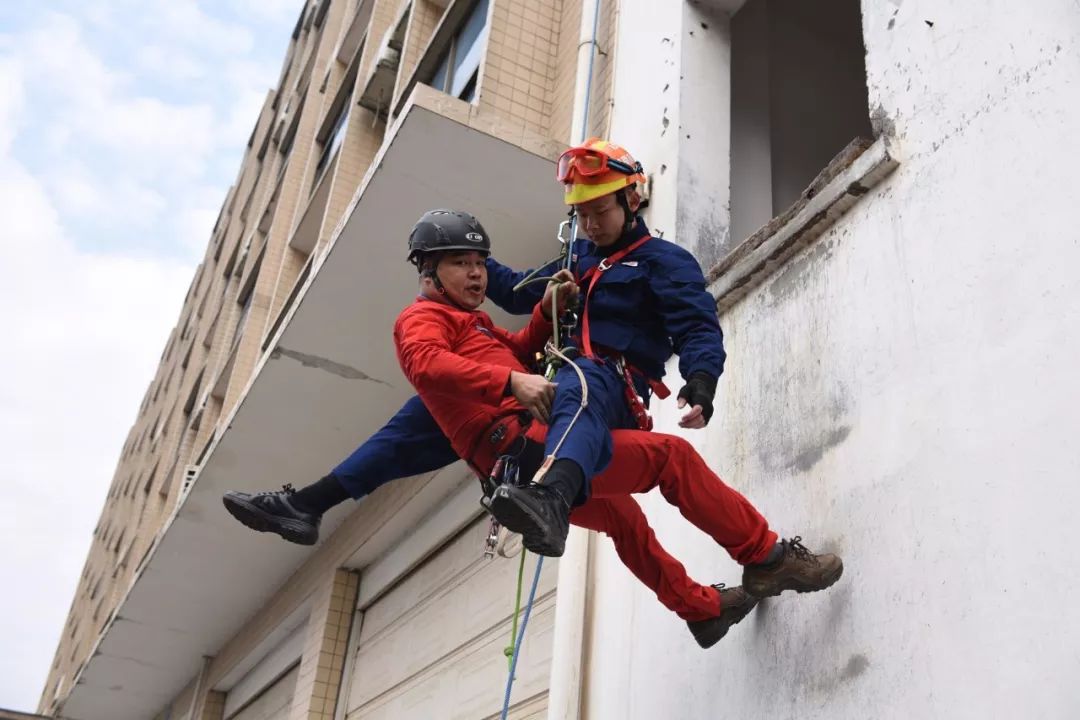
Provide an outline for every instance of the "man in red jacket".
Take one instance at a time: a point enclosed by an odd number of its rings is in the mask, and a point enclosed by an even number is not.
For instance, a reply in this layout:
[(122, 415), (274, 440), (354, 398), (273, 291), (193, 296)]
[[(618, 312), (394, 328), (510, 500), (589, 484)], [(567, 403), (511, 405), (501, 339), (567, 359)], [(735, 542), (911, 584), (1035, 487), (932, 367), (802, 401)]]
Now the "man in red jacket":
[[(841, 576), (842, 562), (834, 554), (812, 555), (797, 538), (781, 541), (747, 499), (721, 481), (686, 441), (670, 435), (632, 430), (617, 430), (613, 432), (613, 462), (592, 481), (590, 498), (571, 512), (570, 523), (609, 534), (622, 561), (669, 608), (685, 620), (700, 646), (709, 648), (754, 608), (758, 597), (778, 595), (788, 589), (804, 592), (827, 588)], [(399, 315), (394, 330), (395, 346), (402, 369), (456, 451), (484, 478), (491, 477), (494, 468), (512, 464), (524, 482), (541, 466), (554, 386), (543, 377), (530, 372), (529, 366), (551, 336), (550, 312), (555, 288), (563, 301), (573, 297), (577, 289), (568, 273), (550, 286), (524, 329), (514, 334), (494, 325), (489, 316), (479, 309), (485, 298), (487, 278), (485, 260), (491, 249), (488, 237), (474, 217), (451, 209), (426, 212), (411, 232), (409, 260), (420, 270), (420, 296)], [(742, 587), (704, 586), (689, 578), (684, 567), (661, 547), (632, 495), (656, 488), (694, 525), (709, 535), (744, 567)]]

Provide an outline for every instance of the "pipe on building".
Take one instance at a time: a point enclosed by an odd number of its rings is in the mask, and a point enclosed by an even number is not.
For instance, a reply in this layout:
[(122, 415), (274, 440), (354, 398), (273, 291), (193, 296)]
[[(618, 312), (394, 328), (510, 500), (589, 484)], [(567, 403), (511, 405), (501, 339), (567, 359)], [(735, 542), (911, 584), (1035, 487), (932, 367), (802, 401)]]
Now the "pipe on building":
[[(586, 602), (589, 568), (590, 534), (584, 529), (571, 527), (564, 553), (559, 562), (548, 701), (548, 720), (576, 720), (580, 718), (586, 612)], [(587, 138), (593, 68), (597, 47), (596, 42), (600, 0), (582, 0), (574, 100), (571, 115), (571, 142), (580, 143)], [(581, 118), (580, 125), (575, 125), (576, 118)]]

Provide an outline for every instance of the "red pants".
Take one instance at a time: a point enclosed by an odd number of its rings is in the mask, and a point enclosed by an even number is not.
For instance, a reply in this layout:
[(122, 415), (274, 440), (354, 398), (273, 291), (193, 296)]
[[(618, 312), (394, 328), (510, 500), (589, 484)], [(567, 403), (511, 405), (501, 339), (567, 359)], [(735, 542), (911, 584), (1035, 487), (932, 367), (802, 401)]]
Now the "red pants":
[[(592, 480), (590, 500), (571, 513), (571, 524), (607, 534), (612, 540), (620, 559), (633, 574), (655, 593), (661, 603), (687, 621), (700, 620), (717, 616), (720, 611), (719, 591), (710, 586), (703, 586), (690, 578), (682, 564), (662, 548), (639, 505), (630, 494), (647, 492), (657, 487), (668, 502), (677, 507), (685, 518), (723, 547), (736, 562), (743, 565), (763, 562), (778, 539), (763, 517), (740, 493), (724, 484), (687, 441), (671, 435), (633, 430), (614, 430), (612, 434), (614, 450), (612, 463)], [(535, 422), (527, 435), (542, 434), (547, 428)]]

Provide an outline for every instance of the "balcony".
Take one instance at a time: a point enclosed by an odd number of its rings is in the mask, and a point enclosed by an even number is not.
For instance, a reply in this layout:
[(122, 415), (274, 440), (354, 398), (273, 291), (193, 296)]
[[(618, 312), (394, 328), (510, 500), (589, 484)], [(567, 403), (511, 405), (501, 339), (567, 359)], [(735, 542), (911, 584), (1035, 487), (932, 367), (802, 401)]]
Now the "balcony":
[[(199, 672), (205, 656), (213, 656), (319, 547), (310, 548), (278, 542), (243, 528), (222, 509), (220, 497), (227, 489), (254, 491), (318, 477), (384, 423), (391, 410), (413, 394), (394, 357), (390, 331), (398, 311), (416, 295), (416, 273), (403, 261), (408, 230), (425, 209), (457, 206), (477, 214), (493, 237), (499, 259), (521, 268), (541, 263), (553, 253), (554, 232), (565, 214), (558, 187), (552, 182), (552, 162), (562, 148), (423, 86), (417, 87), (357, 191), (340, 231), (311, 270), (311, 276), (274, 334), (249, 384), (208, 449), (197, 479), (161, 532), (75, 682), (60, 714), (72, 720), (139, 720), (154, 716)], [(356, 567), (380, 558), (407, 536), (418, 519), (442, 506), (463, 478), (461, 469), (438, 474), (427, 491), (413, 498), (356, 549)], [(333, 533), (363, 503), (338, 507), (323, 520), (324, 545), (344, 541)], [(459, 513), (478, 512), (474, 501)], [(493, 311), (499, 323), (508, 319)]]

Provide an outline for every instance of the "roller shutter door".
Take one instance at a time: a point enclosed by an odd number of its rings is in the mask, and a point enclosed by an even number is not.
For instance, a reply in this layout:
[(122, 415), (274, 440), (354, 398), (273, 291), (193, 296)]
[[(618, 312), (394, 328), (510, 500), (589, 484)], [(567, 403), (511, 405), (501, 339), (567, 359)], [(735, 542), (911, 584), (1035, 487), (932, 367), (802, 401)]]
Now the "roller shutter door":
[(229, 720), (287, 720), (299, 672), (298, 664), (266, 688), (250, 702), (232, 716)]
[[(488, 524), (486, 517), (476, 521), (365, 610), (357, 645), (347, 703), (347, 720), (474, 720), (499, 716), (509, 664), (502, 651), (508, 646), (519, 559), (485, 559), (482, 550)], [(515, 680), (513, 718), (534, 720), (545, 717), (552, 639), (557, 561), (546, 559)], [(523, 603), (535, 568), (535, 555), (527, 556)]]

